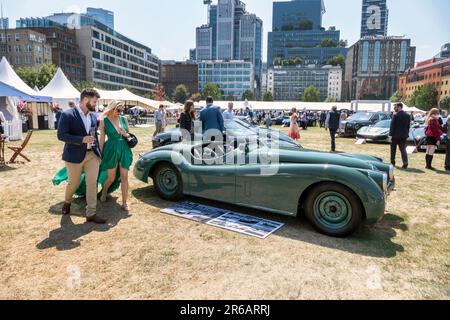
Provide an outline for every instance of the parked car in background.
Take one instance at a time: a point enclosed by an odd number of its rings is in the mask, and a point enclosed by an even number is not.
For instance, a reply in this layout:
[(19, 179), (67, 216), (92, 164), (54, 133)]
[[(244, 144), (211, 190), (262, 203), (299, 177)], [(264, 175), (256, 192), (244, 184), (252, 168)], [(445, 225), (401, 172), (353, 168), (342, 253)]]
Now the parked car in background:
[[(390, 132), (391, 120), (383, 120), (374, 125), (363, 127), (357, 132), (356, 138), (360, 139), (364, 139), (370, 142), (390, 143), (389, 134)], [(408, 145), (414, 145), (413, 133), (415, 129), (414, 127), (411, 127), (409, 136), (407, 140)]]
[[(417, 146), (418, 151), (425, 152), (427, 148), (427, 141), (425, 131), (425, 126), (420, 124), (417, 124), (413, 126), (412, 131), (413, 145)], [(446, 152), (447, 145), (448, 141), (448, 137), (445, 133), (441, 138), (441, 142), (437, 150), (439, 152)], [(447, 119), (443, 118), (444, 126), (446, 125), (447, 121)]]
[(342, 124), (345, 128), (344, 132), (344, 136), (349, 137), (356, 137), (358, 131), (363, 127), (374, 125), (379, 122), (385, 120), (390, 120), (390, 115), (386, 113), (378, 112), (358, 112), (349, 117), (345, 122), (344, 120)]
[(290, 117), (288, 116), (286, 116), (282, 115), (284, 116), (279, 116), (271, 119), (271, 124), (273, 125), (277, 125), (281, 126), (285, 120), (290, 120)]

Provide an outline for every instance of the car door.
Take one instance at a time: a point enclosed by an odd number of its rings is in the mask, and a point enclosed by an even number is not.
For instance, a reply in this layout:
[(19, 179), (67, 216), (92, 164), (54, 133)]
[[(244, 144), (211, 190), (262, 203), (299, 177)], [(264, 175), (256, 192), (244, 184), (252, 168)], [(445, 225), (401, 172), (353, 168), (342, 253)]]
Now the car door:
[(226, 156), (223, 156), (222, 161), (216, 161), (219, 163), (210, 163), (213, 161), (201, 159), (193, 155), (189, 172), (189, 186), (185, 193), (191, 195), (203, 198), (221, 201), (229, 203), (235, 203), (235, 192), (236, 178), (235, 165), (234, 160), (231, 164), (226, 162)]

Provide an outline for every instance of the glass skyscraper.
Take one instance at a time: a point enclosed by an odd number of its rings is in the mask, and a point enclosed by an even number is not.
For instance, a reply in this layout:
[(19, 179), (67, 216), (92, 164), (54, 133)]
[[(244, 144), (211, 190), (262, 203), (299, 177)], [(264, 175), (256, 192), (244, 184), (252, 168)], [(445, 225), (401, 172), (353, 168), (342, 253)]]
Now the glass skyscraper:
[(218, 3), (214, 5), (209, 4), (208, 20), (208, 24), (197, 28), (196, 35), (196, 61), (215, 60), (239, 60), (251, 62), (254, 69), (252, 73), (258, 86), (260, 88), (262, 72), (262, 50), (263, 24), (262, 20), (255, 15), (247, 12), (245, 3), (238, 0), (218, 0)]
[(301, 58), (305, 64), (316, 64), (321, 65), (325, 64), (327, 60), (339, 54), (346, 55), (347, 49), (340, 46), (340, 31), (333, 27), (326, 31), (322, 26), (322, 17), (325, 12), (325, 8), (323, 0), (292, 0), (294, 1), (273, 2), (273, 21), (272, 32), (269, 32), (268, 55), (268, 65), (273, 65), (276, 58), (286, 59), (297, 58)]
[(387, 36), (388, 32), (388, 23), (389, 11), (387, 7), (387, 0), (363, 0), (362, 16), (361, 25), (361, 38), (368, 36)]
[(87, 8), (87, 14), (93, 16), (95, 20), (96, 20), (111, 29), (114, 29), (114, 13), (111, 11), (99, 8)]

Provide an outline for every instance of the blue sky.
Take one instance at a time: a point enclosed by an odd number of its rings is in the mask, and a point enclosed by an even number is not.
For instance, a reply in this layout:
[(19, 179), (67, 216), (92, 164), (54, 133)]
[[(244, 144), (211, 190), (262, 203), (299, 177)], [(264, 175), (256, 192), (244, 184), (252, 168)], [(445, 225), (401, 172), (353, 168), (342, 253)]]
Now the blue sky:
[[(149, 46), (162, 59), (183, 59), (188, 57), (189, 48), (195, 47), (195, 27), (205, 23), (207, 18), (206, 10), (202, 0), (100, 0), (93, 1), (81, 0), (76, 1), (60, 0), (0, 0), (3, 5), (4, 15), (10, 18), (10, 24), (15, 27), (15, 20), (20, 17), (49, 15), (50, 13), (83, 10), (87, 7), (102, 7), (115, 12), (116, 26), (117, 31)], [(450, 0), (388, 0), (388, 5), (390, 10), (389, 35), (406, 35), (412, 39), (412, 44), (417, 47), (417, 61), (427, 59), (436, 54), (444, 43), (450, 42), (450, 21), (448, 17), (450, 10)], [(360, 31), (361, 0), (325, 0), (327, 12), (324, 17), (324, 27), (335, 26), (341, 30), (341, 38), (348, 40), (351, 45), (358, 39)], [(248, 11), (255, 13), (263, 19), (265, 32), (264, 41), (264, 59), (267, 52), (267, 32), (271, 30), (272, 18), (272, 0), (244, 0)]]

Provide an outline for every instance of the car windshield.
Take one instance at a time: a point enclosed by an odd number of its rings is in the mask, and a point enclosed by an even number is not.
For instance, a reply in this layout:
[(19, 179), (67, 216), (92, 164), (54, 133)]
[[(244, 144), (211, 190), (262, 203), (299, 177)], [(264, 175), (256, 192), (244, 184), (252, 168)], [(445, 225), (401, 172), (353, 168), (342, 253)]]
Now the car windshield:
[(224, 125), (227, 130), (240, 130), (249, 129), (250, 127), (250, 125), (246, 124), (243, 122), (239, 120), (228, 120), (226, 121), (225, 121)]
[(390, 120), (383, 120), (385, 121), (381, 121), (377, 123), (374, 127), (377, 128), (390, 128), (391, 122)]
[(361, 113), (357, 113), (351, 116), (348, 120), (357, 121), (369, 121), (371, 118), (372, 117), (372, 113), (364, 112), (359, 112)]

